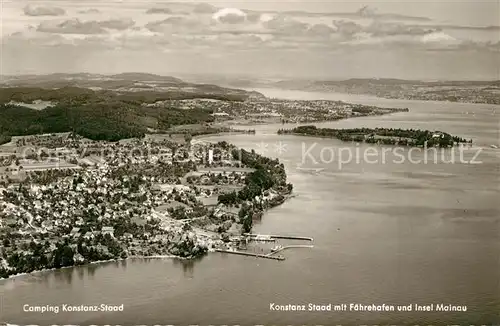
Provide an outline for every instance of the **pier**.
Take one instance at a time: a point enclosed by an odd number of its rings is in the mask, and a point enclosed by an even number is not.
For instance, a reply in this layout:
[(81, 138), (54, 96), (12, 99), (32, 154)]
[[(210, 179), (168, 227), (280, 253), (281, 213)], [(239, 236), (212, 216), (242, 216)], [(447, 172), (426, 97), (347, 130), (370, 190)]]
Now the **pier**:
[(270, 256), (278, 253), (284, 250), (294, 248), (312, 248), (315, 246), (311, 245), (289, 245), (282, 247), (266, 255)]
[[(256, 253), (245, 251), (236, 250), (230, 249), (215, 249), (216, 252), (226, 253), (239, 255), (278, 260), (285, 260), (285, 257), (276, 254), (282, 251), (293, 248), (313, 248), (313, 245), (287, 245), (285, 246), (277, 246), (269, 252), (265, 254), (261, 253)], [(244, 233), (242, 241), (244, 240), (245, 244), (249, 241), (275, 242), (278, 239), (301, 240), (309, 241), (313, 241), (313, 238), (309, 237), (295, 236), (269, 235), (256, 234), (248, 233)], [(241, 250), (247, 248), (242, 246)], [(234, 238), (233, 242), (238, 239)]]
[(264, 258), (276, 260), (280, 260), (281, 261), (286, 259), (282, 256), (272, 256), (273, 253), (269, 254), (260, 254), (248, 252), (238, 251), (232, 250), (216, 249), (215, 251), (217, 252), (233, 254), (246, 256), (250, 256), (258, 258)]
[(245, 233), (244, 236), (247, 236), (256, 239), (268, 238), (273, 239), (283, 239), (296, 240), (313, 241), (313, 237), (293, 236), (271, 235), (265, 235), (255, 234)]

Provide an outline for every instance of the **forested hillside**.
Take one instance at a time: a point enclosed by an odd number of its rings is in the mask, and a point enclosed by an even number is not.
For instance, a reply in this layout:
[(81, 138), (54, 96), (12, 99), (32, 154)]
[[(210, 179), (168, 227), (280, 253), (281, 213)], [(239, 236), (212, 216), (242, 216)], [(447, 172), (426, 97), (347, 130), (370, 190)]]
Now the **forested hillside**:
[[(141, 137), (150, 128), (156, 130), (165, 130), (175, 125), (212, 122), (211, 110), (196, 108), (187, 110), (174, 107), (153, 107), (145, 105), (159, 101), (172, 99), (211, 98), (226, 100), (242, 100), (233, 96), (226, 97), (219, 95), (171, 92), (132, 92), (122, 93), (111, 91), (95, 91), (88, 89), (73, 87), (54, 89), (30, 88), (21, 87), (17, 88), (6, 88), (0, 89), (0, 142), (5, 142), (9, 140), (9, 136), (72, 131), (90, 139), (115, 141), (120, 139), (132, 137)], [(51, 105), (42, 110), (36, 110), (24, 107), (23, 103), (31, 103), (38, 100), (50, 101)]]

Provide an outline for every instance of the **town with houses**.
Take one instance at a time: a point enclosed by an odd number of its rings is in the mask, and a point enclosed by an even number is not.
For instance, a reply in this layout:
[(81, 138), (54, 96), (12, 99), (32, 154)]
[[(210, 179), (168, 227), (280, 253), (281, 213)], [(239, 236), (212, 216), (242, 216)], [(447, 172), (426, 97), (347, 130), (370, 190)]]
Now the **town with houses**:
[(50, 268), (57, 268), (113, 259), (132, 257), (156, 257), (171, 256), (189, 258), (201, 255), (208, 251), (230, 246), (229, 240), (251, 230), (252, 220), (260, 216), (262, 210), (282, 203), (292, 190), (291, 184), (287, 184), (283, 164), (237, 148), (224, 142), (215, 144), (185, 137), (184, 141), (173, 141), (164, 135), (149, 135), (142, 139), (128, 139), (117, 142), (92, 141), (70, 132), (64, 133), (13, 137), (11, 142), (0, 147), (0, 277)]
[(337, 120), (361, 116), (374, 115), (380, 115), (398, 112), (408, 112), (407, 108), (384, 108), (380, 107), (349, 103), (341, 101), (321, 100), (292, 100), (265, 98), (260, 99), (261, 98), (241, 102), (233, 101), (223, 101), (208, 99), (170, 100), (143, 105), (150, 107), (177, 107), (185, 109), (206, 109), (212, 111), (215, 122), (224, 122), (229, 125), (239, 124), (280, 123), (307, 123)]

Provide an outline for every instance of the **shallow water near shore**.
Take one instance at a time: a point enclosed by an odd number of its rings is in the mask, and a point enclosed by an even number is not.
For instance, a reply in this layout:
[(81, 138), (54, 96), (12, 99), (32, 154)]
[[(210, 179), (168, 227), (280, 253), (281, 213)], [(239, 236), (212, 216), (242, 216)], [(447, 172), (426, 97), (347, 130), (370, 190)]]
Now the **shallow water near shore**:
[[(0, 281), (1, 321), (17, 324), (118, 324), (122, 325), (185, 324), (345, 324), (390, 323), (394, 324), (491, 323), (500, 322), (500, 178), (499, 151), (488, 147), (492, 144), (499, 145), (499, 106), (471, 104), (392, 100), (342, 94), (316, 94), (263, 89), (258, 90), (269, 96), (314, 99), (324, 98), (393, 107), (408, 107), (411, 112), (330, 122), (317, 125), (335, 128), (381, 127), (441, 130), (473, 141), (484, 148), (478, 157), (482, 164), (448, 164), (441, 162), (424, 164), (400, 163), (371, 164), (365, 161), (344, 163), (339, 169), (338, 159), (327, 163), (319, 159), (323, 148), (356, 148), (355, 144), (334, 140), (274, 134), (282, 125), (251, 126), (257, 133), (204, 137), (210, 141), (226, 140), (236, 145), (278, 158), (283, 161), (296, 196), (266, 213), (253, 229), (258, 233), (308, 236), (314, 238), (314, 248), (292, 249), (283, 252), (286, 261), (279, 261), (212, 253), (200, 259), (185, 261), (170, 259), (133, 259), (37, 273)], [(272, 311), (270, 304), (331, 304), (422, 305), (438, 304), (467, 305), (467, 312), (346, 312)], [(98, 305), (103, 304), (124, 305), (124, 312), (81, 312), (37, 313), (23, 312), (23, 305)], [(311, 154), (318, 162), (303, 157), (303, 149), (312, 147)], [(471, 149), (464, 156), (469, 159), (476, 153)], [(362, 151), (369, 146), (360, 145)]]

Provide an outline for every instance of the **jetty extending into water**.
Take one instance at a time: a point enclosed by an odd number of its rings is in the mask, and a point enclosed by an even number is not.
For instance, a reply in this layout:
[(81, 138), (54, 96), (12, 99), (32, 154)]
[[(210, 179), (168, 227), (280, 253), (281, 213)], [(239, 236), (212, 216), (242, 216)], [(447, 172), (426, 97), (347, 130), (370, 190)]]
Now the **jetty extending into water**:
[[(215, 249), (216, 252), (226, 253), (246, 256), (250, 256), (258, 258), (264, 258), (278, 260), (285, 260), (285, 257), (276, 254), (282, 251), (287, 249), (296, 248), (313, 248), (313, 245), (289, 245), (283, 246), (279, 245), (274, 248), (270, 252), (266, 254), (260, 253), (256, 253), (245, 251), (240, 251), (232, 249)], [(309, 241), (313, 241), (313, 238), (310, 237), (294, 236), (268, 235), (245, 233), (240, 240), (245, 242), (246, 245), (248, 241), (254, 241), (273, 242), (277, 239), (302, 240)]]
[(312, 248), (315, 246), (311, 245), (288, 245), (286, 246), (280, 247), (277, 249), (266, 255), (270, 256), (274, 255), (284, 250), (294, 248)]
[(258, 258), (264, 258), (276, 260), (280, 260), (281, 261), (286, 259), (282, 256), (272, 256), (273, 253), (269, 254), (260, 254), (248, 252), (232, 250), (218, 249), (214, 250), (217, 252), (233, 254), (240, 255), (248, 256), (252, 256)]
[(313, 241), (313, 237), (293, 236), (273, 235), (266, 235), (256, 234), (246, 233), (243, 235), (254, 239), (267, 239), (265, 238), (272, 239), (281, 239), (298, 240)]

